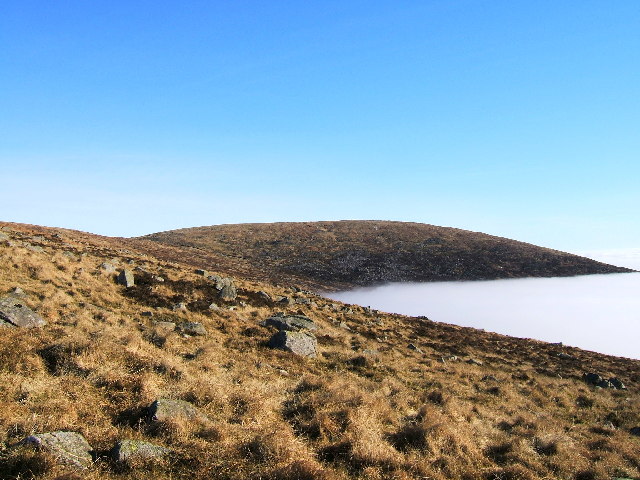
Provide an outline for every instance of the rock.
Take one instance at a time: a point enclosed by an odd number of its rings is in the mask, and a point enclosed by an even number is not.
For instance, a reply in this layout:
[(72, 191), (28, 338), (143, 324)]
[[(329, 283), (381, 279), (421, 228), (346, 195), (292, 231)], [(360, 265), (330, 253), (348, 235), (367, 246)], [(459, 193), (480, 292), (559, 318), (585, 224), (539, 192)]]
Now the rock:
[(208, 308), (209, 308), (209, 310), (217, 312), (221, 311), (221, 308), (215, 303), (211, 303)]
[(66, 250), (62, 252), (62, 255), (66, 257), (72, 261), (79, 261), (79, 259), (73, 252)]
[(350, 331), (351, 329), (346, 322), (341, 322), (338, 324), (339, 328), (341, 328)]
[(187, 309), (187, 307), (185, 303), (183, 302), (179, 302), (172, 305), (172, 310), (175, 311), (186, 311)]
[(568, 360), (574, 359), (575, 357), (569, 354), (562, 352), (558, 353), (557, 352), (557, 357), (561, 359)]
[(632, 435), (636, 436), (640, 436), (640, 426), (636, 427), (634, 427), (629, 430), (629, 433)]
[(9, 295), (14, 297), (21, 298), (25, 298), (28, 296), (27, 295), (22, 288), (18, 287), (14, 287), (14, 288), (10, 290)]
[(164, 283), (165, 281), (166, 280), (162, 277), (157, 275), (153, 275), (152, 278), (152, 280), (158, 283)]
[(584, 373), (583, 376), (583, 381), (588, 384), (593, 385), (599, 385), (602, 381), (603, 383), (603, 378), (599, 375), (595, 373)]
[(616, 377), (611, 377), (613, 378), (609, 378), (608, 382), (615, 388), (618, 389), (622, 389), (620, 390), (626, 389), (626, 387), (623, 382)]
[(166, 332), (170, 332), (175, 330), (177, 325), (173, 322), (167, 321), (156, 321), (158, 322), (154, 322), (154, 327), (159, 331)]
[(195, 272), (195, 274), (200, 275), (206, 277), (209, 275), (208, 271), (201, 269), (197, 269), (193, 272)]
[(306, 329), (307, 330), (317, 330), (317, 325), (309, 318), (303, 315), (291, 315), (277, 314), (266, 319), (262, 324), (264, 326), (272, 326), (280, 330), (297, 331)]
[[(209, 280), (213, 281), (216, 285), (220, 282), (222, 282), (223, 278), (221, 276), (214, 274), (209, 274), (211, 275), (206, 275), (206, 278)], [(222, 288), (223, 287), (217, 288), (217, 285), (216, 287), (218, 290)]]
[(467, 364), (481, 366), (483, 365), (483, 362), (473, 358), (469, 358), (466, 362)]
[(140, 440), (123, 440), (118, 442), (111, 452), (111, 456), (115, 461), (127, 464), (135, 464), (161, 460), (167, 457), (172, 452), (168, 448)]
[(0, 233), (0, 242), (8, 242), (10, 240), (10, 236), (5, 233), (1, 232)]
[(299, 355), (313, 358), (317, 356), (317, 340), (313, 334), (305, 332), (281, 330), (272, 337), (269, 341), (269, 345), (271, 348), (275, 348), (287, 351)]
[(267, 293), (263, 291), (258, 291), (257, 294), (258, 298), (267, 303), (271, 303), (273, 301), (272, 300), (271, 296)]
[(406, 346), (411, 350), (413, 350), (419, 353), (423, 353), (421, 349), (412, 343), (410, 343)]
[(100, 266), (101, 269), (108, 273), (114, 273), (117, 271), (116, 270), (115, 266), (110, 263), (106, 262), (103, 262)]
[(305, 297), (297, 297), (293, 299), (296, 304), (309, 305), (311, 302), (311, 300)]
[(613, 384), (611, 384), (608, 380), (604, 379), (603, 379), (596, 385), (597, 387), (605, 389), (606, 388), (614, 388)]
[(45, 433), (29, 436), (20, 443), (34, 446), (48, 452), (54, 456), (62, 463), (80, 468), (88, 468), (92, 463), (93, 459), (91, 454), (92, 448), (84, 437), (80, 434), (75, 432), (60, 431)]
[(186, 322), (177, 325), (178, 330), (179, 330), (184, 334), (192, 336), (206, 336), (208, 332), (202, 324), (198, 322)]
[(225, 301), (232, 301), (236, 300), (237, 296), (237, 291), (235, 285), (231, 282), (224, 286), (219, 292), (219, 298)]
[(117, 278), (117, 283), (126, 287), (129, 288), (135, 285), (135, 281), (133, 273), (130, 269), (123, 269), (120, 273)]
[(35, 328), (44, 326), (46, 323), (42, 317), (25, 305), (22, 302), (18, 297), (10, 295), (0, 299), (0, 324), (4, 324), (4, 326), (12, 326), (24, 328)]
[(194, 405), (186, 401), (161, 398), (153, 402), (148, 409), (151, 420), (157, 422), (177, 421), (181, 420), (198, 421), (206, 420), (206, 416), (200, 412)]
[(141, 311), (141, 316), (146, 317), (153, 317), (154, 313), (151, 311), (143, 311), (142, 313)]

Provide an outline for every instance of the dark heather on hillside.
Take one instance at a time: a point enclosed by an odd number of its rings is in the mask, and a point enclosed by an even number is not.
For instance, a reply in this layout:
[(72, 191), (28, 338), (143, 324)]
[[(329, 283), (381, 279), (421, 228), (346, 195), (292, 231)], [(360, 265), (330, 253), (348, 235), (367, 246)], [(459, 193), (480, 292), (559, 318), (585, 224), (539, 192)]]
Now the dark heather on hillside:
[(531, 277), (545, 277), (628, 272), (632, 270), (602, 263), (586, 258), (500, 237), (458, 229), (414, 223), (383, 221), (328, 221), (319, 222), (224, 225), (183, 229), (152, 234), (141, 238), (163, 244), (191, 249), (199, 255), (208, 254), (233, 261), (237, 266), (249, 264), (258, 278), (278, 282), (295, 282), (313, 288), (336, 289), (379, 284), (387, 282), (415, 281), (480, 280)]

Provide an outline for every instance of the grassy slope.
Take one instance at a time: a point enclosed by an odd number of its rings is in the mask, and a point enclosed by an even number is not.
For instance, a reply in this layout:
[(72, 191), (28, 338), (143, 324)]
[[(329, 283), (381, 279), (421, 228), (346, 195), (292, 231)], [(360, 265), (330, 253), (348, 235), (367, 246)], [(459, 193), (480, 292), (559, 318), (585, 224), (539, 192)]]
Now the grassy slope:
[(181, 248), (186, 254), (190, 252), (200, 257), (201, 262), (234, 266), (244, 274), (250, 273), (263, 280), (288, 283), (294, 282), (316, 289), (329, 289), (371, 285), (393, 281), (469, 280), (504, 278), (566, 276), (584, 274), (621, 272), (630, 270), (600, 263), (586, 258), (499, 237), (457, 229), (414, 223), (378, 221), (324, 222), (225, 225), (184, 229), (158, 233), (146, 236), (141, 239)]
[[(414, 318), (369, 311), (307, 294), (316, 304), (274, 307), (255, 295), (261, 289), (272, 295), (302, 295), (290, 289), (237, 278), (240, 298), (217, 313), (205, 308), (213, 298), (211, 285), (190, 267), (140, 253), (121, 240), (68, 231), (7, 224), (13, 247), (0, 240), (0, 293), (20, 285), (28, 294), (26, 302), (50, 322), (40, 330), (3, 329), (0, 345), (0, 478), (80, 478), (139, 479), (143, 478), (296, 479), (451, 479), (598, 479), (640, 476), (640, 438), (631, 436), (627, 430), (640, 424), (640, 362), (524, 339), (519, 339)], [(102, 456), (90, 472), (63, 477), (67, 468), (24, 448), (9, 448), (27, 434), (68, 428), (83, 433), (98, 453), (104, 453), (120, 438), (140, 438), (171, 447), (176, 453), (170, 462), (138, 470), (119, 469)], [(265, 347), (272, 332), (257, 323), (277, 310), (305, 313), (319, 324), (320, 357), (311, 361)], [(213, 422), (209, 425), (175, 423), (156, 430), (138, 421), (142, 409), (157, 398), (166, 396), (194, 402)], [(190, 338), (156, 331), (152, 321), (163, 315), (203, 323), (210, 335)], [(137, 272), (139, 285), (129, 290), (115, 284), (113, 276), (98, 268), (103, 261), (145, 269)], [(625, 391), (592, 389), (579, 379), (585, 370), (618, 377), (630, 387)], [(169, 307), (180, 300), (188, 304), (187, 312), (173, 312)], [(161, 274), (167, 281), (154, 284), (150, 274)], [(42, 247), (44, 252), (31, 251), (26, 243)], [(155, 311), (152, 319), (140, 315), (146, 310)], [(471, 357), (484, 365), (465, 363)], [(421, 350), (406, 348), (412, 342)]]

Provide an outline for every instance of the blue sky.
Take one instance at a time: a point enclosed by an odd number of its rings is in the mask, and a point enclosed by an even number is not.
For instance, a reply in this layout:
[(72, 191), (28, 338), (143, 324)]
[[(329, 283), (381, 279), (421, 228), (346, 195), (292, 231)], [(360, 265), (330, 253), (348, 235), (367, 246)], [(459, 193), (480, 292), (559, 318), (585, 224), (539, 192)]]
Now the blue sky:
[(637, 247), (640, 243), (640, 3), (636, 1), (336, 1), (309, 2), (207, 1), (165, 2), (139, 1), (31, 1), (5, 2), (0, 17), (0, 164), (4, 173), (0, 197), (2, 220), (72, 228), (110, 235), (130, 236), (174, 228), (225, 223), (351, 219), (387, 219), (423, 222), (491, 233), (569, 251)]

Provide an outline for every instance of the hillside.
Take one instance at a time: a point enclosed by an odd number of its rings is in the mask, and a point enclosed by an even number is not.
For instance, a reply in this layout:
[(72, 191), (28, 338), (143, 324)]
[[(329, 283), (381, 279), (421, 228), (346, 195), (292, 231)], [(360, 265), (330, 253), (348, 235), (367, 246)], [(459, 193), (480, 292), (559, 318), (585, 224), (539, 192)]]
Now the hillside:
[(318, 290), (331, 290), (401, 281), (478, 280), (509, 278), (567, 276), (587, 274), (625, 272), (631, 270), (601, 263), (590, 259), (495, 236), (452, 228), (413, 223), (381, 221), (338, 221), (322, 222), (222, 225), (183, 229), (147, 235), (143, 239), (183, 249), (185, 256), (193, 255), (202, 263), (212, 267), (231, 265), (240, 273), (264, 280), (280, 283), (295, 283)]
[[(205, 272), (168, 258), (183, 254), (164, 245), (158, 258), (134, 248), (128, 241), (59, 229), (0, 223), (0, 398), (0, 479), (220, 479), (224, 480), (479, 479), (545, 479), (590, 480), (640, 477), (640, 361), (608, 356), (566, 346), (516, 338), (343, 304), (287, 285), (280, 287), (239, 277), (225, 278), (222, 272)], [(280, 349), (273, 339), (287, 336), (317, 343), (300, 353)], [(45, 323), (15, 326), (28, 309)], [(74, 452), (64, 441), (75, 437)]]

